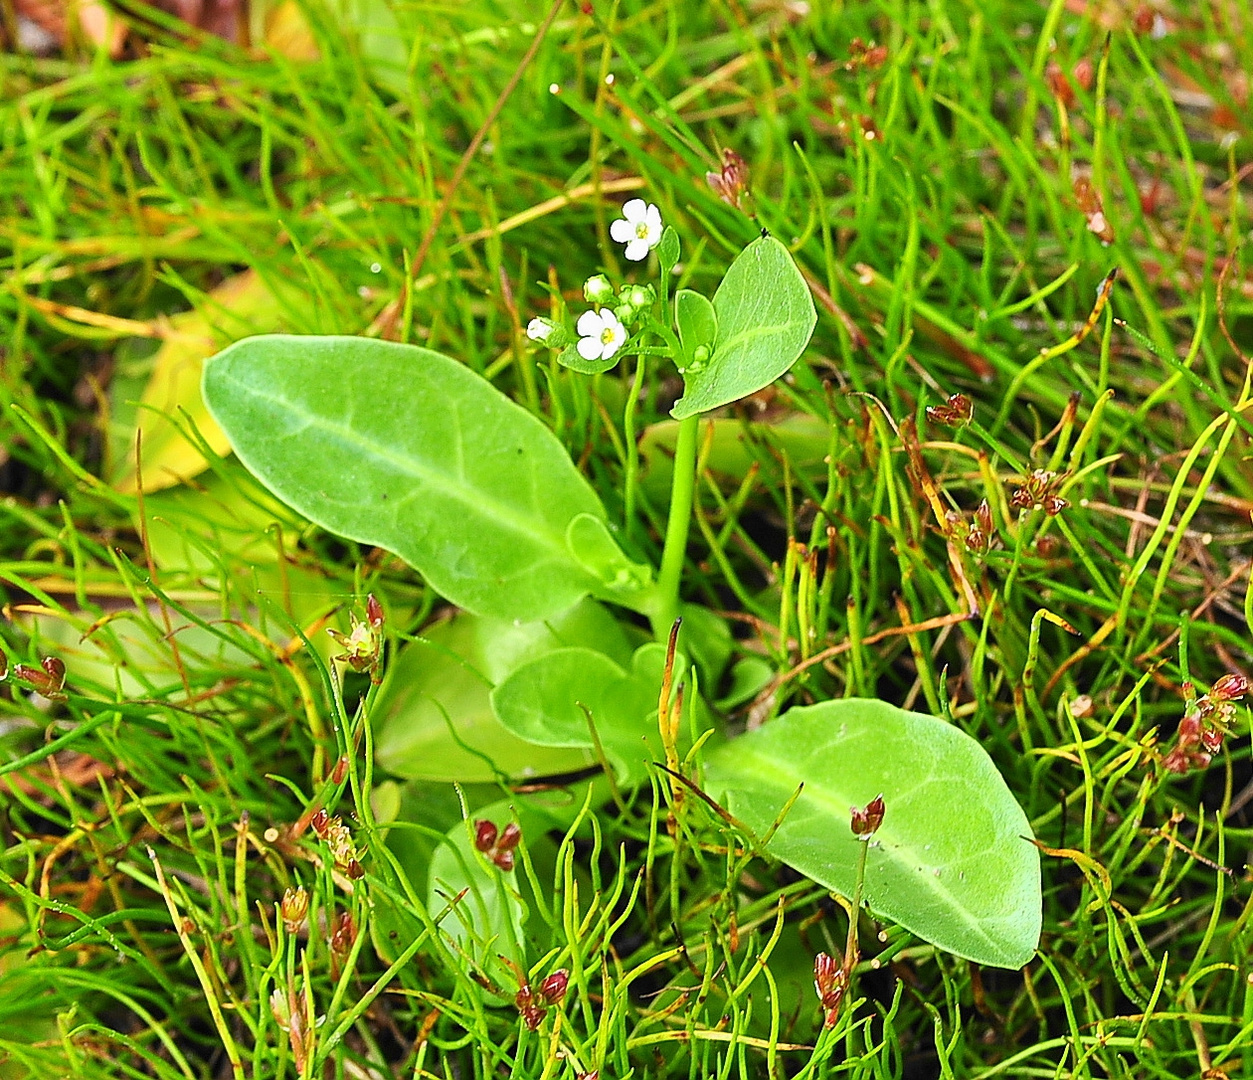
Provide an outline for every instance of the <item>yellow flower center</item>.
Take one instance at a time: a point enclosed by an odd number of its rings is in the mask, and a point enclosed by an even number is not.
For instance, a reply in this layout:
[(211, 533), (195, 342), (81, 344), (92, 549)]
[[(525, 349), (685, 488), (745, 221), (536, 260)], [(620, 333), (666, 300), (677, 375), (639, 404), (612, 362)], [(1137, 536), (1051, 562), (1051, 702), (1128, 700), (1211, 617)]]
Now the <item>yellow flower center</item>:
[(607, 327), (601, 332), (600, 339), (603, 344), (611, 344), (615, 338), (615, 333), (612, 327)]
[(641, 221), (636, 224), (635, 231), (637, 238), (642, 239), (647, 239), (649, 230), (647, 222)]

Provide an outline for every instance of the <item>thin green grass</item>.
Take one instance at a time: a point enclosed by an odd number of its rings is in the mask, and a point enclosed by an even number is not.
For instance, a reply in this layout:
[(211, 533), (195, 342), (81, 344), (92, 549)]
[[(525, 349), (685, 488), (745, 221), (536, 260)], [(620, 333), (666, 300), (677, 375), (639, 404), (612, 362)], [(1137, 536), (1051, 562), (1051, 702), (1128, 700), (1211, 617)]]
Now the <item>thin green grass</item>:
[[(68, 697), (48, 703), (7, 682), (0, 701), (4, 857), (0, 861), (0, 1076), (603, 1076), (1108, 1077), (1253, 1076), (1247, 713), (1209, 769), (1178, 777), (1156, 767), (1195, 686), (1250, 668), (1247, 365), (1226, 339), (1253, 353), (1245, 260), (1251, 143), (1236, 76), (1253, 68), (1253, 29), (1237, 4), (1170, 10), (1160, 40), (1111, 7), (1108, 26), (1061, 3), (789, 5), (631, 3), (564, 8), (455, 190), (416, 277), (408, 273), (460, 159), (530, 44), (542, 7), (484, 3), (399, 5), (400, 40), (353, 31), (373, 20), (306, 6), (323, 58), (313, 64), (182, 40), (158, 25), (145, 56), (123, 63), (0, 56), (7, 92), (0, 108), (0, 581), (9, 664), (61, 656), (70, 672)], [(449, 827), (507, 790), (400, 787), (401, 823), (376, 827), (366, 685), (332, 675), (323, 628), (373, 591), (387, 603), (393, 644), (420, 632), (436, 602), (397, 560), (287, 524), (280, 537), (254, 484), (220, 460), (185, 499), (128, 496), (103, 483), (133, 445), (134, 406), (152, 364), (142, 338), (246, 268), (276, 290), (265, 328), (410, 339), (460, 358), (546, 419), (618, 515), (627, 445), (618, 422), (634, 371), (584, 380), (528, 352), (521, 328), (551, 302), (540, 280), (568, 291), (615, 256), (597, 246), (623, 193), (647, 194), (684, 236), (683, 281), (707, 286), (762, 226), (789, 244), (821, 295), (815, 344), (786, 381), (718, 422), (741, 436), (751, 466), (708, 448), (684, 579), (686, 595), (734, 614), (738, 655), (764, 656), (785, 680), (731, 709), (731, 725), (764, 722), (791, 703), (865, 694), (948, 716), (988, 748), (1045, 844), (1045, 930), (1038, 958), (1021, 973), (976, 969), (865, 918), (856, 1004), (825, 1034), (812, 985), (813, 955), (843, 942), (846, 912), (812, 885), (743, 852), (743, 839), (698, 803), (668, 832), (669, 782), (589, 811), (549, 856), (522, 854), (536, 922), (552, 945), (528, 975), (570, 969), (570, 993), (534, 1033), (521, 1024), (510, 987), (435, 931), (421, 869)], [(986, 497), (997, 540), (954, 567), (931, 496), (967, 520)], [(663, 451), (646, 454), (633, 544), (656, 560), (666, 493)], [(727, 146), (750, 162), (755, 219), (719, 201), (703, 179)], [(365, 878), (338, 875), (308, 821), (319, 807), (343, 816)], [(1008, 497), (1036, 467), (1064, 474), (1062, 514), (1013, 510)], [(974, 424), (955, 432), (926, 422), (925, 409), (960, 391), (974, 400)], [(1088, 176), (1115, 235), (1104, 247), (1076, 201), (1071, 174)], [(646, 371), (637, 430), (661, 422), (677, 389)], [(307, 889), (310, 914), (284, 927), (283, 891)], [(809, 443), (786, 436), (778, 421), (801, 414), (820, 431)], [(1081, 342), (1102, 279), (1116, 266), (1121, 277)], [(229, 523), (213, 507), (259, 501), (256, 520)], [(1051, 64), (1067, 76), (1074, 99), (1059, 99)]]

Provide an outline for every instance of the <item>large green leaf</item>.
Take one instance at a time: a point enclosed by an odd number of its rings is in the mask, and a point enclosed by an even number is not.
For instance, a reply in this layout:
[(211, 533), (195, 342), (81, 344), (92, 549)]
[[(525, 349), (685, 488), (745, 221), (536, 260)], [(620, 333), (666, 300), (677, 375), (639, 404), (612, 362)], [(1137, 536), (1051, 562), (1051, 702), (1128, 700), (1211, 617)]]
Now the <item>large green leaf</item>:
[(762, 836), (801, 784), (803, 791), (769, 844), (770, 852), (813, 880), (847, 896), (853, 895), (859, 842), (850, 831), (850, 809), (883, 794), (887, 812), (868, 853), (864, 895), (871, 909), (948, 952), (988, 965), (1015, 968), (1027, 963), (1038, 943), (1041, 924), (1040, 864), (1028, 821), (988, 755), (975, 740), (950, 723), (872, 700), (849, 699), (794, 709), (768, 725), (720, 747), (706, 761), (705, 784), (711, 796), (728, 801), (730, 811)]
[(684, 373), (685, 393), (670, 412), (678, 420), (739, 400), (767, 386), (791, 367), (810, 340), (817, 318), (809, 288), (784, 244), (765, 234), (747, 246), (733, 262), (713, 299), (717, 336), (713, 355), (701, 365), (689, 365)]
[(241, 340), (206, 364), (203, 389), (207, 404), (241, 460), (274, 493), (312, 521), (334, 533), (395, 552), (424, 574), (435, 590), (462, 608), (500, 618), (535, 620), (557, 615), (599, 584), (567, 547), (566, 530), (576, 515), (606, 516), (597, 496), (544, 424), (460, 363), (431, 350), (364, 338), (264, 336)]

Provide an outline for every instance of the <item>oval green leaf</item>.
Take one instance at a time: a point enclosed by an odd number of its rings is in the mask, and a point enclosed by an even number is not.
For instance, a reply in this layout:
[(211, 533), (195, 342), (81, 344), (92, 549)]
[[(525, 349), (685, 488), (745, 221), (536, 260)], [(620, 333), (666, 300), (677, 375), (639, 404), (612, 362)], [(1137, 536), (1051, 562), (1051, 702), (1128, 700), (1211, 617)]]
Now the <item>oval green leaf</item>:
[(1039, 941), (1042, 908), (1039, 853), (1031, 841), (1030, 824), (989, 757), (975, 740), (950, 723), (873, 700), (851, 699), (792, 709), (781, 718), (717, 749), (706, 762), (705, 788), (758, 835), (765, 834), (799, 786), (804, 788), (767, 847), (771, 854), (827, 888), (853, 896), (859, 842), (850, 831), (850, 809), (883, 794), (887, 812), (868, 852), (864, 896), (872, 910), (946, 951), (986, 965), (1016, 969), (1029, 961)]
[(546, 426), (463, 365), (439, 353), (413, 346), (355, 337), (275, 336), (251, 337), (228, 348), (206, 363), (203, 388), (206, 403), (245, 466), (281, 499), (327, 531), (394, 552), (420, 571), (439, 594), (468, 611), (510, 619), (539, 620), (560, 613), (590, 591), (597, 583), (567, 549), (566, 528), (577, 514), (605, 515), (595, 493)]
[(712, 301), (717, 320), (717, 337), (713, 355), (705, 365), (685, 372), (685, 393), (670, 412), (678, 420), (734, 402), (767, 386), (791, 367), (811, 339), (817, 316), (809, 289), (786, 246), (767, 234), (749, 244), (733, 262)]

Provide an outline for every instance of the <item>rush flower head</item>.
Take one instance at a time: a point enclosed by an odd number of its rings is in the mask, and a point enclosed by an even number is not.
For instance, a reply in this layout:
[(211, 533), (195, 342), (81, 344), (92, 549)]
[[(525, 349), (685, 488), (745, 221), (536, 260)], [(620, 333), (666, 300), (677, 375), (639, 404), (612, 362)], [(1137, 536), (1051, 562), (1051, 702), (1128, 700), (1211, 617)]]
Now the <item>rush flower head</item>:
[(655, 204), (647, 204), (641, 199), (632, 199), (623, 205), (623, 217), (611, 223), (610, 234), (614, 241), (626, 244), (624, 255), (630, 261), (641, 261), (660, 241), (663, 229), (660, 213)]
[(625, 342), (627, 338), (626, 330), (615, 314), (608, 310), (585, 312), (577, 321), (577, 329), (580, 339), (577, 344), (578, 353), (587, 361), (606, 360), (612, 357)]

